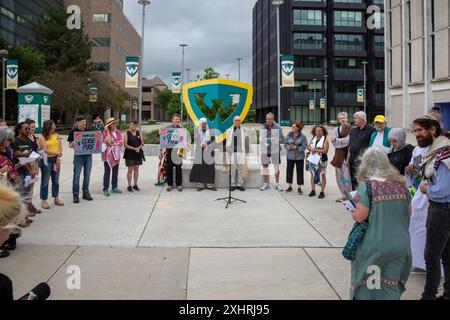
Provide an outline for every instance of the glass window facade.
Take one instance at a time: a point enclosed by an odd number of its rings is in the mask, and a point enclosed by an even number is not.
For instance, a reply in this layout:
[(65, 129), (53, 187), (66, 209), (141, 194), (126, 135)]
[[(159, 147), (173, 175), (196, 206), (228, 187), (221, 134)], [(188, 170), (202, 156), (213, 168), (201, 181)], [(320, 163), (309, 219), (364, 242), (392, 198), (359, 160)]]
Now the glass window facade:
[(385, 43), (384, 36), (382, 35), (375, 35), (374, 37), (375, 47), (375, 51), (378, 52), (384, 52), (385, 48)]
[(346, 3), (359, 4), (363, 3), (363, 0), (334, 0), (335, 3)]
[(303, 49), (318, 50), (325, 49), (326, 38), (324, 34), (320, 33), (297, 33), (297, 32), (293, 34), (293, 45), (294, 49), (298, 50)]
[(294, 9), (293, 13), (294, 17), (294, 25), (300, 25), (321, 26), (326, 26), (326, 19), (324, 11), (320, 10), (308, 9)]
[(97, 13), (92, 15), (92, 22), (97, 23), (110, 23), (111, 21), (111, 15), (110, 13), (106, 13), (102, 14)]
[(92, 38), (91, 41), (91, 45), (94, 47), (110, 47), (111, 45), (111, 38)]
[(335, 66), (336, 70), (335, 71), (337, 75), (349, 75), (354, 76), (363, 75), (363, 67), (362, 63), (364, 59), (362, 58), (356, 58), (338, 57), (340, 58), (335, 58)]
[(314, 81), (295, 81), (294, 93), (294, 97), (298, 99), (302, 99), (313, 100), (314, 98), (314, 89), (315, 87), (316, 97), (318, 101), (324, 94), (324, 85), (323, 81), (316, 81), (314, 85)]
[(295, 59), (295, 73), (298, 74), (319, 74), (326, 73), (327, 67), (326, 59), (327, 58), (310, 56), (311, 57), (305, 56), (296, 56)]
[(362, 27), (363, 25), (363, 16), (362, 12), (358, 11), (334, 11), (334, 22), (335, 26), (350, 27)]
[(357, 99), (357, 90), (359, 86), (363, 86), (363, 82), (341, 81), (337, 81), (335, 84), (336, 91), (335, 96), (336, 100), (349, 100), (356, 101)]
[(335, 50), (340, 51), (364, 51), (365, 49), (365, 42), (364, 38), (366, 38), (362, 35), (350, 34), (336, 34), (334, 35), (335, 39)]
[(34, 26), (47, 16), (47, 12), (51, 9), (59, 8), (63, 6), (63, 0), (29, 1), (31, 0), (0, 0), (0, 37), (1, 37), (11, 44), (18, 45), (27, 42), (34, 42), (33, 31)]

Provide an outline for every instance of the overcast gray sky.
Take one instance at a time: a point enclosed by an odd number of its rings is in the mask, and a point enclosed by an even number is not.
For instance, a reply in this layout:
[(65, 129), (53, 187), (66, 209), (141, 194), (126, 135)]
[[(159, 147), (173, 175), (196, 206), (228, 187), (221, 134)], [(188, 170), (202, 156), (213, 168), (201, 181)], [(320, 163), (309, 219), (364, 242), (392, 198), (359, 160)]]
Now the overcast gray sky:
[[(224, 79), (226, 74), (230, 74), (230, 79), (238, 80), (238, 63), (235, 58), (240, 57), (244, 58), (241, 64), (241, 81), (251, 83), (252, 77), (252, 8), (257, 0), (151, 0), (151, 5), (147, 7), (145, 38), (145, 49), (144, 76), (148, 77), (158, 75), (170, 86), (171, 72), (179, 72), (181, 68), (181, 52), (180, 43), (185, 43), (189, 45), (185, 51), (185, 68), (191, 68), (191, 80), (204, 73), (204, 69), (211, 65)], [(141, 33), (142, 7), (137, 4), (137, 0), (124, 0), (124, 12), (138, 32)]]

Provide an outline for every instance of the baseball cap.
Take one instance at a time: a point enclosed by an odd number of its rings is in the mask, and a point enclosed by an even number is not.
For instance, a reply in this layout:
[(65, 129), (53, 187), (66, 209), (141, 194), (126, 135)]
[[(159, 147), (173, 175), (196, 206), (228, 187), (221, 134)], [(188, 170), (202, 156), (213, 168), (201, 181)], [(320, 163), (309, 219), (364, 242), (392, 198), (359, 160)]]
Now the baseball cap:
[(386, 122), (386, 117), (382, 115), (377, 115), (375, 118), (374, 123), (378, 122), (382, 123), (386, 123), (387, 121)]

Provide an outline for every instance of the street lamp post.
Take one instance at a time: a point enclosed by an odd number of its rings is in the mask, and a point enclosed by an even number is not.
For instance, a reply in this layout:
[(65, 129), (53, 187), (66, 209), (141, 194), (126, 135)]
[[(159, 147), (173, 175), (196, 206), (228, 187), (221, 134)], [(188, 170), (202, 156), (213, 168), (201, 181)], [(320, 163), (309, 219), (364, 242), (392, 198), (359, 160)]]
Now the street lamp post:
[(187, 73), (187, 82), (189, 85), (190, 81), (190, 71), (193, 69), (188, 68), (186, 69)]
[(184, 78), (184, 72), (185, 54), (185, 48), (189, 45), (185, 44), (181, 44), (179, 45), (182, 49), (182, 66), (181, 71), (182, 69), (181, 82), (182, 80), (181, 89), (181, 93), (180, 97), (181, 103), (181, 121), (183, 121), (183, 117), (184, 101), (183, 96)]
[(368, 62), (367, 61), (363, 61), (362, 64), (363, 64), (364, 74), (364, 111), (367, 115), (367, 66)]
[(141, 35), (142, 33), (141, 48), (140, 70), (139, 81), (139, 114), (138, 118), (139, 124), (139, 129), (141, 133), (142, 131), (142, 113), (143, 95), (142, 91), (143, 83), (144, 61), (144, 51), (145, 45), (144, 47), (145, 39), (145, 9), (147, 5), (151, 5), (149, 0), (139, 0), (138, 3), (143, 6), (142, 17), (142, 30)]
[(6, 58), (8, 55), (9, 54), (7, 50), (0, 50), (0, 56), (2, 59), (2, 117), (6, 122)]
[(316, 93), (316, 87), (317, 79), (313, 79), (314, 87), (314, 125), (316, 125), (316, 100), (317, 102)]
[(229, 80), (230, 74), (226, 74), (225, 76), (227, 77), (227, 80)]
[(325, 112), (324, 116), (325, 122), (325, 127), (327, 124), (328, 116), (327, 112), (328, 114), (328, 75), (324, 75), (325, 89)]
[(240, 83), (241, 79), (241, 61), (244, 59), (242, 58), (236, 58), (236, 59), (238, 62), (238, 80)]
[(279, 8), (284, 2), (284, 0), (272, 0), (272, 5), (276, 6), (277, 24), (277, 82), (278, 110), (278, 122), (280, 125), (281, 121), (281, 59), (280, 46), (281, 48), (280, 39), (280, 19)]

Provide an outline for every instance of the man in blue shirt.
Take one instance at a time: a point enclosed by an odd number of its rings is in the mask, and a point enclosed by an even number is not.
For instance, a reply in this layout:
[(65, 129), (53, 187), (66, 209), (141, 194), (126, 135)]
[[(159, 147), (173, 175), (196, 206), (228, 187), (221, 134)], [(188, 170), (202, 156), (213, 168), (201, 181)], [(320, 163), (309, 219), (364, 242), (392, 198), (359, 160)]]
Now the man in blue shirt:
[(426, 241), (425, 250), (425, 260), (427, 272), (425, 288), (421, 298), (424, 300), (435, 300), (440, 282), (441, 274), (441, 260), (444, 267), (445, 280), (444, 287), (444, 295), (437, 299), (450, 300), (450, 189), (448, 185), (450, 181), (450, 140), (443, 135), (439, 122), (436, 118), (428, 115), (415, 119), (413, 123), (413, 131), (420, 147), (429, 147), (428, 151), (423, 155), (421, 165), (421, 174), (424, 180), (420, 186), (420, 190), (429, 197), (430, 204), (428, 212)]

